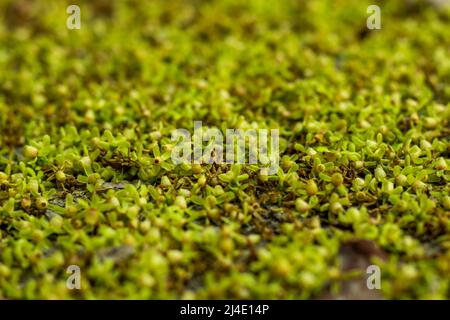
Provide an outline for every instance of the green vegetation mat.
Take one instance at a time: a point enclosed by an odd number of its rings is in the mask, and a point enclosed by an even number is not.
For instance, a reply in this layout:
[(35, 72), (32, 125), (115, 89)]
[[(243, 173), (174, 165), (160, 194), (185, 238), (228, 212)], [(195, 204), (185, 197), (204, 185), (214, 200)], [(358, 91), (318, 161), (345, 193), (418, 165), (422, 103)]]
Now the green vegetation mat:
[[(450, 199), (449, 192), (450, 10), (437, 1), (375, 1), (381, 8), (381, 30), (368, 30), (366, 25), (368, 1), (353, 0), (293, 1), (246, 0), (200, 1), (76, 1), (81, 9), (81, 30), (69, 30), (66, 25), (68, 3), (61, 1), (0, 0), (0, 299), (29, 298), (80, 299), (253, 298), (283, 299), (386, 298), (450, 299)], [(174, 144), (170, 133), (177, 128), (192, 130), (194, 120), (201, 120), (205, 126), (226, 129), (280, 129), (280, 168), (275, 175), (263, 176), (258, 165), (203, 164), (174, 166), (170, 157)], [(70, 290), (66, 285), (68, 265), (80, 266), (82, 288)], [(381, 289), (369, 290), (366, 285), (368, 265), (381, 268)]]

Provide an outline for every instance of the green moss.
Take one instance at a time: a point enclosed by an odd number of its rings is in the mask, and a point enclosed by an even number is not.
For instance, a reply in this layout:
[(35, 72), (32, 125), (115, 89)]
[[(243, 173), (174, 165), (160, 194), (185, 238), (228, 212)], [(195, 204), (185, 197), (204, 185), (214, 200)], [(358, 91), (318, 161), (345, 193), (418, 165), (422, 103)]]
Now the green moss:
[[(421, 1), (382, 1), (382, 30), (366, 30), (368, 1), (268, 1), (264, 0), (170, 1), (79, 1), (82, 22), (80, 31), (66, 29), (66, 5), (60, 1), (3, 0), (0, 7), (0, 299), (21, 298), (138, 298), (315, 298), (345, 296), (346, 281), (363, 277), (366, 268), (346, 269), (348, 243), (363, 238), (384, 253), (378, 261), (369, 251), (363, 258), (381, 267), (381, 298), (450, 298), (449, 132), (450, 70), (449, 48), (450, 10)], [(193, 131), (193, 120), (220, 129), (280, 129), (280, 170), (273, 176), (255, 165), (173, 164), (170, 156), (174, 146), (170, 133), (179, 127)], [(68, 265), (81, 267), (81, 290), (68, 290), (66, 284)]]

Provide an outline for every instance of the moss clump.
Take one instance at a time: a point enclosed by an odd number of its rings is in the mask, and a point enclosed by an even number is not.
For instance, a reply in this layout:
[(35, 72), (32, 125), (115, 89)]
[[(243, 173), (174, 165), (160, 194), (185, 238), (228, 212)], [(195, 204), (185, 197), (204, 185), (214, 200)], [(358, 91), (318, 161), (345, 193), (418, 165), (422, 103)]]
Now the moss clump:
[[(382, 3), (382, 30), (366, 30), (368, 1), (263, 1), (79, 1), (82, 22), (80, 31), (66, 29), (66, 5), (59, 1), (3, 0), (0, 4), (0, 215), (0, 299), (21, 298), (300, 298), (349, 297), (348, 282), (364, 278), (367, 264), (379, 264), (382, 273), (381, 288), (375, 298), (450, 298), (449, 129), (450, 108), (449, 9), (422, 1), (386, 1)], [(276, 175), (266, 175), (256, 165), (173, 164), (171, 132), (179, 127), (193, 130), (193, 120), (201, 120), (207, 126), (225, 129), (280, 129), (280, 168)], [(68, 290), (66, 284), (68, 265), (78, 265), (81, 270), (81, 290)], [(360, 297), (368, 290), (361, 287)]]

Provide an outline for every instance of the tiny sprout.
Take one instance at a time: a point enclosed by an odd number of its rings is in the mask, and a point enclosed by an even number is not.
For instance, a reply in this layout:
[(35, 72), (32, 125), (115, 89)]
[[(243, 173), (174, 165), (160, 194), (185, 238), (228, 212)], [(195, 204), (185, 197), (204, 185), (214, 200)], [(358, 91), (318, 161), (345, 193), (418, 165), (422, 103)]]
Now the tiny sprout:
[(39, 185), (37, 180), (35, 179), (33, 179), (29, 181), (28, 186), (28, 190), (33, 193), (38, 193), (39, 189)]
[(266, 182), (270, 179), (268, 179), (268, 175), (269, 171), (268, 168), (262, 168), (259, 173), (258, 178), (259, 178), (261, 182)]
[(343, 177), (341, 173), (335, 172), (337, 173), (334, 173), (331, 177), (331, 182), (337, 187), (341, 185), (342, 185), (343, 181)]
[(101, 178), (101, 177), (99, 173), (94, 173), (88, 176), (88, 183), (93, 184), (97, 183)]
[(84, 219), (87, 224), (91, 225), (95, 225), (98, 223), (99, 219), (99, 214), (98, 210), (94, 209), (95, 208), (91, 208), (86, 211), (85, 219), (84, 217)]
[(197, 182), (200, 187), (201, 187), (205, 186), (207, 181), (206, 182), (206, 178), (205, 175), (201, 175), (198, 179), (198, 181)]
[(184, 197), (189, 198), (191, 196), (191, 192), (189, 190), (182, 188), (178, 190), (179, 195)]
[(142, 221), (139, 226), (139, 230), (143, 233), (145, 234), (150, 230), (151, 226), (151, 222), (148, 220), (144, 220), (146, 221)]
[(172, 263), (176, 264), (182, 261), (183, 257), (183, 253), (181, 251), (177, 250), (170, 250), (169, 252), (168, 250), (167, 256), (168, 260)]
[(172, 152), (173, 148), (174, 150), (174, 145), (170, 144), (166, 144), (165, 146), (164, 144), (164, 150), (168, 152)]
[(333, 202), (330, 206), (330, 211), (335, 214), (336, 214), (343, 211), (343, 207), (341, 203), (337, 202)]
[(426, 117), (424, 120), (424, 124), (425, 128), (430, 129), (434, 129), (439, 123), (439, 119), (430, 117)]
[(26, 145), (28, 146), (25, 146), (23, 151), (24, 155), (27, 159), (35, 159), (38, 155), (38, 149), (32, 146)]
[(143, 287), (151, 288), (152, 287), (155, 285), (156, 281), (150, 274), (141, 274), (139, 277), (139, 284)]
[(425, 189), (427, 185), (423, 182), (418, 180), (413, 183), (412, 187), (415, 191), (419, 191)]
[(147, 203), (147, 199), (145, 197), (141, 197), (140, 199), (139, 197), (139, 205), (141, 206), (145, 206)]
[(84, 116), (85, 121), (90, 124), (91, 122), (92, 124), (95, 120), (95, 114), (93, 110), (89, 109), (90, 110), (87, 110)]
[(300, 274), (300, 278), (299, 278), (301, 285), (305, 287), (305, 288), (309, 288), (313, 287), (316, 282), (316, 278), (313, 273), (312, 273), (308, 271), (304, 271)]
[(101, 141), (99, 137), (93, 137), (91, 140), (92, 145), (97, 147), (98, 146), (100, 145)]
[(401, 272), (403, 277), (408, 280), (412, 280), (416, 278), (418, 276), (418, 272), (416, 268), (412, 265), (403, 265), (400, 270)]
[(306, 185), (306, 190), (308, 195), (312, 196), (318, 193), (318, 189), (317, 184), (313, 181), (315, 180), (309, 180)]
[(4, 277), (2, 278), (7, 278), (9, 277), (11, 273), (11, 269), (7, 266), (3, 264), (0, 264), (0, 276)]
[(55, 229), (59, 229), (61, 228), (63, 224), (63, 220), (61, 216), (55, 215), (50, 221), (50, 225)]
[(357, 160), (359, 161), (355, 161), (354, 166), (356, 169), (362, 169), (364, 166), (364, 161), (363, 161)]
[(358, 190), (365, 186), (365, 181), (361, 178), (357, 177), (353, 182), (353, 186)]
[(4, 182), (8, 180), (8, 177), (4, 172), (0, 172), (0, 183)]
[(154, 131), (150, 133), (150, 137), (153, 141), (158, 140), (160, 140), (162, 136), (161, 132), (159, 131)]
[(359, 222), (361, 218), (361, 213), (357, 208), (353, 207), (351, 208), (349, 208), (346, 213), (346, 217), (347, 217), (349, 221), (348, 222), (352, 223)]
[(55, 177), (56, 175), (56, 180), (60, 182), (64, 182), (66, 179), (66, 175), (63, 171), (59, 170), (58, 172), (57, 170)]
[(72, 216), (77, 213), (78, 210), (77, 209), (75, 206), (68, 206), (67, 208), (66, 206), (65, 212), (67, 215), (71, 217)]
[(128, 217), (132, 218), (133, 219), (137, 217), (141, 209), (138, 205), (134, 205), (130, 207), (129, 207), (127, 211)]
[(426, 140), (421, 140), (420, 145), (421, 148), (425, 150), (428, 150), (432, 148), (432, 144)]
[(202, 172), (202, 168), (200, 164), (192, 164), (192, 171), (194, 174), (198, 174)]
[(162, 160), (162, 158), (158, 156), (157, 155), (154, 159), (154, 164), (161, 164)]
[(91, 165), (91, 160), (89, 156), (84, 156), (86, 157), (82, 157), (80, 161), (83, 166), (83, 167), (87, 167)]
[(446, 196), (444, 197), (442, 202), (444, 207), (448, 210), (450, 210), (450, 196)]
[(31, 207), (32, 202), (31, 201), (29, 198), (23, 198), (21, 202), (21, 204), (22, 208), (26, 210)]
[(435, 169), (438, 170), (445, 170), (447, 168), (447, 164), (444, 158), (440, 157), (441, 158), (438, 158), (435, 164)]
[(273, 265), (273, 269), (274, 273), (278, 276), (284, 277), (288, 277), (292, 270), (291, 265), (287, 259), (283, 258), (282, 258), (274, 261)]
[(40, 210), (45, 210), (48, 206), (48, 202), (45, 198), (41, 197), (38, 197), (36, 200), (35, 205), (36, 203), (36, 208)]
[(41, 230), (34, 230), (32, 234), (32, 239), (36, 242), (38, 242), (44, 239), (45, 236), (43, 231)]
[(407, 183), (407, 177), (405, 175), (401, 174), (397, 176), (396, 175), (395, 181), (396, 179), (396, 184), (400, 186), (405, 186)]
[(211, 195), (210, 195), (206, 197), (206, 204), (211, 208), (215, 206), (217, 202), (217, 200), (215, 196)]
[(375, 176), (377, 180), (381, 180), (385, 178), (386, 177), (386, 173), (382, 167), (380, 166), (378, 166), (375, 170)]
[(408, 208), (408, 203), (404, 200), (400, 200), (396, 203), (395, 207), (401, 212), (405, 212)]
[(232, 239), (228, 237), (224, 238), (223, 238), (220, 243), (220, 247), (223, 251), (227, 253), (231, 253), (233, 251), (234, 247), (234, 243)]
[(309, 204), (300, 198), (297, 198), (295, 202), (295, 206), (296, 210), (303, 213), (308, 211), (310, 207), (309, 208)]
[(109, 198), (108, 202), (114, 207), (116, 207), (116, 208), (120, 206), (120, 202), (118, 198), (114, 196), (110, 198)]
[(161, 187), (166, 188), (168, 188), (172, 186), (172, 184), (170, 180), (167, 176), (163, 176), (161, 179)]
[(181, 196), (177, 196), (175, 199), (175, 200), (174, 204), (181, 209), (184, 210), (187, 208), (187, 205), (185, 197)]
[(256, 244), (261, 240), (261, 236), (257, 234), (252, 234), (248, 236), (248, 241), (252, 244)]
[(320, 163), (319, 165), (318, 163), (315, 167), (316, 172), (320, 173), (325, 171), (325, 169), (326, 169), (324, 165)]

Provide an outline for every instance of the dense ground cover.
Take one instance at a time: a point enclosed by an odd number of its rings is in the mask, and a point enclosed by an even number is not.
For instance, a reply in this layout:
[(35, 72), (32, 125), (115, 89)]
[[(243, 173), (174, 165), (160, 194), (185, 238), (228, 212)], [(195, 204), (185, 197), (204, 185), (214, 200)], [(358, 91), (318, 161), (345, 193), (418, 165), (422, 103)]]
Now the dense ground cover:
[[(1, 0), (0, 13), (0, 298), (289, 298), (450, 298), (450, 206), (449, 185), (450, 11), (432, 1), (381, 1), (382, 30), (366, 29), (368, 1), (266, 1), (262, 0), (184, 1), (77, 1), (81, 9), (81, 30), (66, 29), (66, 3), (60, 1)], [(278, 128), (280, 132), (280, 171), (271, 177), (262, 176), (257, 165), (172, 165), (170, 132), (178, 127), (192, 130), (194, 119), (219, 128)], [(366, 289), (366, 266), (376, 263), (381, 269), (381, 290)], [(78, 265), (81, 270), (81, 290), (67, 290), (67, 266)]]

